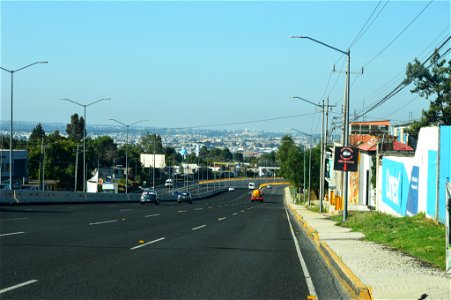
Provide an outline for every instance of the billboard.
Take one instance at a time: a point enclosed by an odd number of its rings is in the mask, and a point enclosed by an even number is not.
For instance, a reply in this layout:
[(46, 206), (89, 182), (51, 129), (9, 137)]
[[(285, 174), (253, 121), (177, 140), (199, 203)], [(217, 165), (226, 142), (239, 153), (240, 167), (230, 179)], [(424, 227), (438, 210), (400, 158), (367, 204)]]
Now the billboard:
[(383, 168), (382, 193), (382, 201), (386, 204), (398, 214), (402, 216), (403, 215), (403, 209), (405, 201), (403, 201), (406, 191), (404, 187), (407, 187), (407, 184), (402, 184), (405, 179), (405, 171), (404, 166), (402, 163), (384, 158), (382, 164)]
[(140, 161), (144, 168), (151, 168), (156, 167), (154, 168), (162, 169), (166, 167), (165, 160), (165, 155), (163, 154), (140, 154)]

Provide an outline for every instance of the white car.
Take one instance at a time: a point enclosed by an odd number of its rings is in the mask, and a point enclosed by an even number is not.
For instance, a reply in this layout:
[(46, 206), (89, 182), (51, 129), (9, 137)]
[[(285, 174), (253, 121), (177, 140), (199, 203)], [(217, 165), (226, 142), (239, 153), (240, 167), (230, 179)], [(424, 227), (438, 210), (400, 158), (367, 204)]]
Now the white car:
[(235, 188), (231, 186), (228, 188), (228, 191), (235, 191)]
[(173, 180), (171, 179), (167, 179), (165, 182), (165, 187), (171, 188), (172, 186), (173, 188)]
[(254, 190), (255, 188), (255, 183), (254, 182), (250, 182), (248, 185), (248, 189), (250, 190)]

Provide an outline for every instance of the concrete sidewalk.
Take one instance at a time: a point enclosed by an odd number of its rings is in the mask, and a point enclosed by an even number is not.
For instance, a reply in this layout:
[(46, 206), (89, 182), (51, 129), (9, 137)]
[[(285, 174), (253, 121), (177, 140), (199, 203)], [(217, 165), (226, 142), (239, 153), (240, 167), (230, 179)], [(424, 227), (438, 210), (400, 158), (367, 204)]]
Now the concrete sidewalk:
[(426, 299), (451, 299), (451, 280), (445, 277), (445, 272), (426, 266), (417, 260), (385, 246), (363, 240), (364, 234), (357, 232), (352, 232), (347, 228), (336, 226), (334, 221), (330, 220), (328, 213), (319, 213), (310, 211), (303, 206), (294, 204), (288, 188), (285, 188), (285, 202), (287, 206), (293, 213), (301, 226), (313, 241), (325, 261), (342, 283), (351, 293), (355, 298), (366, 299), (418, 299), (424, 294), (428, 295)]

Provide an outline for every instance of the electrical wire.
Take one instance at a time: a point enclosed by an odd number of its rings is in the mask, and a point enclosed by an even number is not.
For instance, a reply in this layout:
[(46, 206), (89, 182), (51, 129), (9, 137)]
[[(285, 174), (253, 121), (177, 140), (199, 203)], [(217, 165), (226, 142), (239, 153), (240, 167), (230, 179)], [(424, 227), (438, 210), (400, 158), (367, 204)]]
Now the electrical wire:
[[(331, 93), (332, 93), (336, 86), (339, 78), (340, 78), (340, 74), (339, 73), (335, 81), (333, 86), (329, 92), (328, 95), (329, 98)], [(340, 68), (341, 70), (344, 67), (345, 61), (344, 59), (343, 62)], [(337, 103), (339, 102), (335, 103), (335, 105), (339, 104)]]
[(418, 94), (417, 96), (416, 96), (410, 100), (408, 102), (397, 109), (393, 111), (389, 114), (384, 116), (384, 118), (386, 118), (396, 113), (407, 106), (411, 104), (412, 104), (412, 102), (420, 98)]
[[(404, 80), (403, 75), (405, 73), (405, 69), (403, 69), (394, 77), (380, 88), (373, 93), (373, 96), (369, 96), (365, 97), (366, 101), (377, 97), (381, 94), (388, 90), (390, 85), (394, 82), (397, 81)], [(419, 57), (423, 56), (423, 55), (431, 46), (435, 44), (438, 39), (445, 33), (449, 30), (449, 25), (447, 25), (443, 31), (420, 53)], [(445, 40), (437, 47), (437, 49), (441, 49), (449, 40), (451, 38), (447, 35)], [(432, 53), (425, 61), (426, 62), (432, 57)], [(442, 56), (446, 55), (446, 54), (449, 50), (442, 55)], [(364, 114), (362, 109), (360, 114)]]
[[(403, 80), (400, 84), (399, 84), (389, 93), (376, 103), (373, 105), (366, 111), (355, 117), (357, 118), (354, 119), (357, 119), (380, 106), (388, 100), (397, 94), (407, 86), (408, 86), (408, 83)], [(435, 52), (435, 50), (422, 64), (423, 66), (431, 59)], [(437, 50), (437, 51), (441, 49), (451, 38), (451, 36), (445, 40), (445, 41)], [(451, 48), (449, 48), (445, 51), (446, 55), (451, 49)], [(427, 68), (428, 69), (432, 66), (432, 62)]]
[(182, 127), (168, 128), (170, 129), (179, 130), (184, 129), (188, 129), (203, 128), (208, 127), (227, 126), (257, 123), (285, 119), (302, 117), (316, 114), (316, 112), (312, 113), (298, 114), (295, 115), (283, 116), (271, 118), (257, 120), (245, 121), (241, 121), (226, 123), (222, 123), (203, 125), (190, 126), (186, 127)]
[(382, 50), (366, 63), (365, 62), (364, 67), (371, 63), (376, 59), (388, 48), (408, 29), (419, 17), (432, 3), (435, 0), (432, 0), (428, 2), (428, 3), (415, 17), (391, 42), (389, 42), (387, 46), (385, 46)]
[(377, 4), (361, 29), (349, 46), (348, 48), (350, 48), (355, 44), (358, 42), (358, 41), (364, 34), (368, 29), (374, 22), (377, 18), (381, 12), (385, 7), (387, 5), (388, 1), (385, 4), (376, 16), (368, 27), (365, 26), (367, 26), (368, 22), (369, 22), (379, 6), (381, 4), (382, 0), (380, 0)]

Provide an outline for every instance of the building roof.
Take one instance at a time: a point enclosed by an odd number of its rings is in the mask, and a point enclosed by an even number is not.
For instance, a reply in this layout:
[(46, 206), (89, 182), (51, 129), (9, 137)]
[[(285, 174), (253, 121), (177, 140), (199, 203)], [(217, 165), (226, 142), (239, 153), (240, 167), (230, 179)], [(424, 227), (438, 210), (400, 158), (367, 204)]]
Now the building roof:
[(350, 122), (351, 127), (352, 126), (367, 125), (384, 126), (390, 126), (390, 122), (389, 120), (385, 120), (383, 121), (375, 121), (357, 122)]
[[(391, 142), (388, 141), (384, 143), (384, 151), (386, 150), (399, 151), (414, 151), (414, 149), (409, 146), (398, 141), (395, 140)], [(358, 149), (364, 151), (370, 152), (371, 151), (377, 151), (378, 140), (374, 138), (370, 140), (357, 146)], [(389, 145), (388, 147), (386, 146)]]

